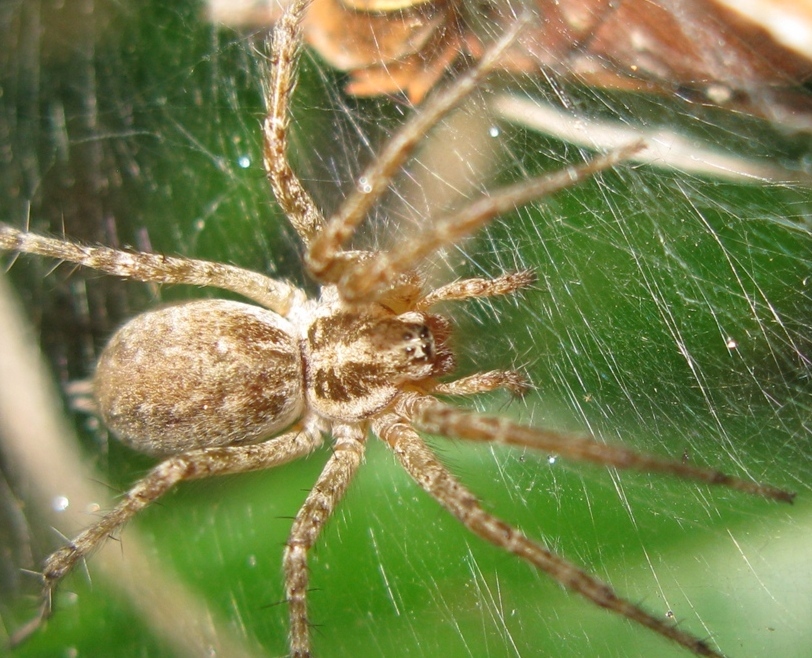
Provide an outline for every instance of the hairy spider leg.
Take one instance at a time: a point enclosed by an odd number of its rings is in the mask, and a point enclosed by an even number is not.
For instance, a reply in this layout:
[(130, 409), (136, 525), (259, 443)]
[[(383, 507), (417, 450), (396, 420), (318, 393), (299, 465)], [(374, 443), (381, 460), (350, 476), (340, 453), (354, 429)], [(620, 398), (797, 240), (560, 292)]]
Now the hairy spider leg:
[(305, 258), (310, 273), (321, 283), (336, 283), (340, 281), (347, 268), (340, 254), (357, 227), (365, 218), (369, 210), (388, 188), (392, 178), (427, 132), (462, 100), (472, 92), (497, 65), (502, 55), (513, 42), (530, 17), (526, 15), (517, 19), (484, 55), (476, 65), (439, 93), (429, 98), (392, 137), (361, 176), (365, 182), (363, 189), (357, 188), (346, 198), (339, 211), (329, 219), (324, 230), (312, 241)]
[(303, 297), (303, 293), (288, 283), (270, 278), (253, 271), (222, 263), (142, 252), (131, 252), (100, 246), (88, 246), (22, 231), (0, 222), (0, 251), (14, 251), (43, 256), (70, 262), (113, 275), (146, 282), (180, 284), (219, 288), (240, 294), (281, 315), (286, 315), (295, 301)]
[(294, 0), (279, 19), (273, 32), (270, 46), (269, 79), (266, 91), (266, 116), (263, 123), (264, 165), (277, 202), (280, 206), (306, 246), (321, 232), (325, 224), (324, 217), (290, 165), (288, 159), (288, 137), (290, 118), (290, 99), (296, 83), (298, 63), (302, 46), (302, 36), (301, 21), (312, 0)]
[(15, 647), (26, 639), (51, 615), (53, 593), (58, 584), (67, 576), (80, 561), (88, 556), (139, 512), (160, 498), (180, 482), (219, 475), (239, 473), (272, 468), (303, 457), (317, 449), (323, 442), (318, 420), (312, 418), (301, 423), (299, 427), (262, 443), (240, 446), (228, 446), (195, 450), (172, 456), (162, 461), (125, 493), (121, 501), (98, 521), (81, 533), (67, 545), (60, 548), (47, 558), (42, 573), (43, 584), (41, 605), (37, 616), (11, 637), (10, 644)]
[(289, 643), (292, 658), (308, 658), (310, 654), (310, 631), (307, 612), (307, 599), (309, 574), (307, 565), (308, 553), (315, 543), (324, 526), (343, 497), (363, 459), (366, 437), (366, 428), (359, 425), (335, 424), (332, 428), (332, 454), (295, 518), (284, 550), (283, 565), (290, 622)]
[(719, 485), (753, 495), (792, 504), (795, 494), (769, 485), (740, 479), (713, 469), (695, 466), (685, 462), (637, 452), (623, 446), (606, 444), (589, 437), (579, 437), (521, 425), (508, 419), (487, 416), (463, 410), (444, 404), (430, 396), (406, 391), (396, 402), (396, 409), (415, 424), (417, 428), (429, 434), (531, 448), (579, 461), (596, 463), (605, 466), (649, 472), (663, 473), (712, 485)]
[(478, 499), (453, 476), (437, 459), (412, 426), (400, 414), (390, 413), (373, 420), (373, 429), (390, 447), (403, 467), (417, 483), (423, 489), (443, 507), (459, 520), (468, 530), (489, 542), (517, 556), (548, 574), (564, 586), (580, 594), (600, 607), (606, 608), (628, 618), (685, 647), (697, 655), (715, 658), (723, 658), (721, 654), (709, 647), (707, 643), (647, 613), (639, 607), (617, 595), (612, 588), (541, 545), (528, 539), (518, 530), (483, 509)]
[(348, 272), (338, 285), (344, 299), (371, 301), (381, 295), (402, 272), (413, 269), (427, 256), (469, 235), (500, 215), (510, 212), (520, 206), (578, 184), (602, 171), (613, 168), (631, 157), (643, 147), (642, 143), (636, 142), (627, 146), (589, 160), (582, 164), (567, 167), (532, 179), (494, 190), (487, 195), (477, 199), (451, 215), (426, 222), (423, 228), (412, 237), (401, 241), (393, 250), (376, 253)]

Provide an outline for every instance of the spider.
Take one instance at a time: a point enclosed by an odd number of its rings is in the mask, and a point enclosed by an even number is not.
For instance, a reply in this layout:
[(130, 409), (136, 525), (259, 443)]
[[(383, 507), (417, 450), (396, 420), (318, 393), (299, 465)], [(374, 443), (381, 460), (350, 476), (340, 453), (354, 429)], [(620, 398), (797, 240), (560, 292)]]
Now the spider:
[(235, 292), (259, 305), (223, 300), (195, 301), (151, 311), (134, 318), (114, 335), (99, 359), (93, 386), (100, 416), (116, 436), (131, 447), (162, 459), (110, 512), (44, 561), (40, 613), (17, 639), (22, 640), (52, 613), (52, 592), (69, 572), (127, 521), (181, 481), (275, 467), (314, 452), (329, 434), (333, 452), (294, 520), (283, 554), (285, 598), (289, 608), (289, 646), (292, 657), (311, 656), (307, 601), (309, 552), (358, 471), (369, 434), (380, 437), (415, 481), (473, 533), (524, 560), (597, 605), (622, 615), (702, 656), (721, 656), (706, 642), (649, 613), (617, 594), (611, 587), (493, 515), (441, 464), (421, 438), (421, 433), (523, 447), (614, 467), (661, 472), (791, 503), (794, 495), (771, 486), (745, 481), (714, 470), (520, 424), (457, 408), (436, 396), (468, 396), (501, 388), (521, 396), (529, 384), (518, 370), (495, 370), (452, 379), (456, 361), (449, 344), (452, 320), (431, 311), (438, 303), (518, 293), (535, 281), (531, 270), (506, 273), (496, 277), (459, 280), (427, 291), (417, 271), (426, 256), (461, 239), (496, 216), (621, 163), (641, 147), (635, 144), (579, 165), (499, 189), (448, 216), (433, 220), (411, 239), (386, 252), (352, 251), (344, 247), (419, 141), (453, 107), (482, 82), (520, 31), (524, 21), (518, 19), (472, 69), (427, 101), (393, 137), (363, 175), (367, 184), (349, 195), (334, 216), (325, 219), (287, 161), (289, 108), (302, 41), (301, 22), (310, 0), (294, 0), (277, 23), (270, 48), (270, 69), (263, 129), (265, 167), (276, 199), (304, 244), (307, 271), (322, 286), (319, 299), (310, 299), (294, 285), (226, 264), (81, 245), (0, 225), (0, 249), (52, 257), (122, 277), (151, 282), (211, 286)]

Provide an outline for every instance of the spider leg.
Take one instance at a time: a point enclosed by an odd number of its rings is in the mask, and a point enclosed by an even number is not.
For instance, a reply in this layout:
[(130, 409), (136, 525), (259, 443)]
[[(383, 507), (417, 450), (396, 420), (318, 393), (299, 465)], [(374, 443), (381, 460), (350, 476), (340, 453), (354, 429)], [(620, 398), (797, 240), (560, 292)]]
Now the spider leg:
[(289, 112), (290, 98), (296, 82), (296, 70), (302, 45), (302, 34), (301, 21), (312, 0), (294, 0), (276, 23), (270, 45), (269, 79), (266, 91), (266, 116), (263, 123), (264, 155), (264, 164), (275, 198), (306, 246), (324, 228), (324, 218), (310, 195), (304, 188), (288, 161), (288, 132), (290, 119)]
[(491, 391), (501, 388), (505, 389), (517, 396), (523, 396), (530, 387), (529, 381), (521, 372), (513, 370), (495, 370), (493, 371), (481, 372), (449, 382), (438, 383), (431, 388), (432, 393), (447, 395), (472, 395)]
[(46, 559), (42, 575), (43, 581), (42, 602), (37, 619), (26, 625), (12, 641), (18, 645), (50, 616), (52, 595), (59, 582), (70, 573), (77, 563), (88, 555), (136, 514), (155, 501), (181, 481), (271, 468), (297, 459), (311, 452), (321, 444), (321, 433), (317, 422), (308, 422), (302, 428), (291, 431), (259, 444), (202, 449), (168, 457), (124, 494), (124, 498), (97, 522), (77, 536), (71, 543), (57, 550)]
[(622, 446), (605, 444), (588, 437), (583, 437), (525, 426), (503, 418), (487, 416), (450, 406), (430, 396), (405, 392), (396, 403), (396, 411), (411, 419), (418, 429), (427, 433), (443, 436), (532, 448), (575, 460), (593, 462), (601, 465), (647, 472), (660, 472), (691, 480), (723, 486), (750, 494), (791, 503), (796, 495), (769, 485), (743, 480), (715, 470), (657, 456), (638, 452)]
[(597, 605), (630, 619), (683, 646), (697, 655), (721, 658), (720, 654), (708, 646), (704, 641), (661, 620), (616, 594), (612, 588), (575, 565), (526, 537), (518, 530), (483, 509), (478, 499), (461, 484), (437, 459), (411, 426), (400, 415), (389, 413), (373, 420), (373, 430), (389, 445), (404, 468), (422, 488), (472, 532), (487, 541), (523, 559), (546, 573), (567, 588), (583, 596)]
[(411, 239), (402, 240), (392, 251), (376, 253), (375, 257), (367, 260), (346, 274), (339, 284), (342, 295), (346, 300), (366, 300), (373, 299), (389, 286), (392, 280), (404, 271), (413, 269), (428, 255), (465, 237), (497, 217), (532, 201), (573, 186), (602, 171), (612, 168), (631, 157), (643, 147), (642, 143), (638, 142), (594, 158), (580, 165), (572, 166), (525, 181), (498, 189), (476, 200), (449, 216), (426, 222), (425, 228)]
[(221, 263), (141, 252), (128, 252), (100, 246), (88, 246), (22, 231), (0, 223), (0, 251), (15, 251), (48, 257), (70, 262), (114, 275), (146, 282), (209, 286), (231, 291), (246, 297), (282, 315), (286, 315), (296, 297), (304, 295), (298, 289), (284, 282), (278, 281), (249, 270)]
[(307, 600), (308, 578), (307, 557), (318, 536), (345, 493), (363, 458), (366, 436), (361, 426), (335, 425), (332, 431), (334, 439), (333, 453), (296, 516), (284, 552), (283, 562), (290, 619), (289, 642), (292, 658), (310, 658), (309, 628), (307, 614)]
[(338, 283), (346, 269), (338, 256), (344, 246), (373, 205), (389, 187), (392, 178), (427, 132), (463, 99), (472, 92), (495, 67), (506, 50), (518, 36), (520, 30), (529, 21), (529, 16), (523, 16), (516, 20), (500, 39), (485, 53), (476, 66), (460, 77), (450, 86), (440, 93), (429, 98), (392, 138), (362, 175), (363, 184), (347, 197), (339, 210), (327, 223), (324, 230), (314, 238), (306, 255), (306, 263), (311, 274), (322, 283)]
[(476, 298), (514, 294), (521, 289), (532, 285), (536, 280), (535, 273), (531, 270), (522, 270), (517, 272), (508, 273), (494, 278), (469, 278), (456, 281), (431, 291), (418, 300), (415, 305), (415, 310), (425, 310), (442, 301), (455, 301)]

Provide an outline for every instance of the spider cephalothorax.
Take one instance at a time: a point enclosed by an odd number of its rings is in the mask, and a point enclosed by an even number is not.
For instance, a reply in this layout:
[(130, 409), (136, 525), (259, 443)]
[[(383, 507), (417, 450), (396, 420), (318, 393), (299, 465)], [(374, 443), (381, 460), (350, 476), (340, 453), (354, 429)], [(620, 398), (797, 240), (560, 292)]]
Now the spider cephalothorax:
[(444, 344), (438, 342), (430, 326), (444, 328), (446, 324), (440, 317), (413, 311), (397, 315), (377, 303), (342, 309), (339, 301), (337, 308), (330, 303), (324, 311), (317, 311), (315, 319), (302, 329), (302, 347), (308, 405), (318, 414), (335, 421), (356, 422), (367, 418), (383, 409), (392, 402), (407, 382), (419, 382), (449, 373), (453, 366), (453, 357)]
[(528, 270), (456, 281), (425, 291), (416, 273), (428, 255), (454, 243), (498, 215), (620, 163), (641, 148), (637, 144), (574, 167), (498, 189), (449, 215), (428, 221), (421, 231), (386, 252), (356, 252), (344, 247), (421, 138), (490, 71), (523, 24), (521, 20), (472, 69), (414, 113), (364, 173), (365, 185), (347, 198), (333, 217), (325, 219), (287, 161), (288, 108), (301, 39), (300, 23), (309, 0), (293, 0), (276, 25), (271, 53), (266, 118), (263, 126), (265, 165), (276, 199), (304, 244), (307, 271), (322, 286), (319, 300), (310, 300), (292, 284), (223, 263), (84, 246), (0, 225), (0, 249), (50, 256), (126, 278), (152, 282), (211, 286), (235, 292), (260, 306), (221, 300), (198, 301), (151, 311), (135, 318), (114, 336), (98, 362), (95, 390), (101, 416), (110, 429), (132, 447), (164, 459), (126, 493), (111, 511), (47, 559), (43, 569), (42, 602), (38, 618), (14, 639), (21, 640), (50, 614), (53, 589), (80, 561), (141, 510), (181, 481), (274, 467), (314, 452), (329, 435), (331, 450), (321, 474), (295, 518), (284, 551), (285, 596), (290, 612), (289, 647), (296, 658), (310, 656), (307, 555), (360, 467), (369, 433), (385, 442), (411, 477), (473, 533), (530, 563), (575, 592), (674, 641), (698, 655), (720, 656), (704, 641), (620, 597), (611, 587), (486, 511), (469, 491), (444, 467), (421, 438), (420, 433), (519, 446), (604, 465), (665, 473), (789, 502), (793, 494), (687, 463), (519, 424), (503, 418), (484, 416), (439, 400), (438, 395), (465, 396), (501, 388), (520, 394), (528, 387), (523, 374), (511, 369), (480, 372), (453, 379), (454, 359), (449, 344), (452, 323), (432, 310), (438, 303), (517, 293), (535, 280)]

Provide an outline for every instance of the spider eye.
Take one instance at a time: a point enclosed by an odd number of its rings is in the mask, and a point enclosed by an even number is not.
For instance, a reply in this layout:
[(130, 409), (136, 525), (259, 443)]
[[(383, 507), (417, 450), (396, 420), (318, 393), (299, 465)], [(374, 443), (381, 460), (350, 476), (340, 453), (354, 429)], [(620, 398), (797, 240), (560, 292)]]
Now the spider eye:
[(436, 353), (434, 338), (429, 328), (425, 325), (415, 325), (406, 330), (402, 334), (402, 340), (404, 344), (403, 351), (410, 361), (424, 363), (432, 361), (435, 357)]

